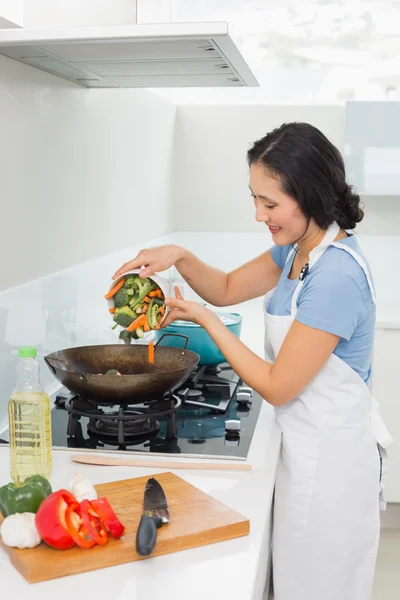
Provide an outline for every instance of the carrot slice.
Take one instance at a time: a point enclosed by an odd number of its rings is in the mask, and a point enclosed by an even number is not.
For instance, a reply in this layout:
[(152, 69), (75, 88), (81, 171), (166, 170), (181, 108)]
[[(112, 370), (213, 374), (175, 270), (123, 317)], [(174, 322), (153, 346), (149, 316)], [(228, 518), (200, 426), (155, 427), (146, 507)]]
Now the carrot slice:
[(110, 307), (109, 312), (113, 314), (113, 312), (114, 314), (116, 309), (115, 308), (111, 308)]
[(125, 280), (123, 277), (118, 283), (118, 284), (111, 289), (105, 296), (105, 299), (109, 299), (111, 298), (121, 289), (125, 282)]
[(141, 315), (133, 321), (127, 328), (128, 331), (131, 332), (133, 331), (142, 325), (145, 321), (145, 315)]
[(149, 362), (154, 364), (154, 345), (152, 341), (150, 341), (148, 347), (148, 358)]

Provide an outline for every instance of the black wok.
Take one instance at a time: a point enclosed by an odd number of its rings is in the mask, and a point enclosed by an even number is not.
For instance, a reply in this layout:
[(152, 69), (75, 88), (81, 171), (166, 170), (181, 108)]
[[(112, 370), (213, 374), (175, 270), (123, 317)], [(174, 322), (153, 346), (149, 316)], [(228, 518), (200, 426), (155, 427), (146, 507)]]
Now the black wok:
[[(148, 362), (148, 345), (101, 345), (77, 347), (58, 351), (44, 357), (46, 364), (58, 380), (72, 392), (93, 401), (116, 404), (132, 404), (162, 398), (176, 389), (186, 380), (199, 362), (199, 355), (186, 349), (187, 340), (186, 336), (180, 336), (186, 338), (186, 343), (183, 349), (155, 345), (154, 364)], [(116, 369), (121, 375), (104, 375), (109, 369)]]

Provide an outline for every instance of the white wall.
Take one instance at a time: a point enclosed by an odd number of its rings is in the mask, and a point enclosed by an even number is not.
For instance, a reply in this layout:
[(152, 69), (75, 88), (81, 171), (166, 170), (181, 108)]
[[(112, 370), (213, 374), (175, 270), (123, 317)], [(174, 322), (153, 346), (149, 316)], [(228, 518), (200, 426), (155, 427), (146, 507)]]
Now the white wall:
[(175, 116), (175, 106), (146, 90), (88, 90), (41, 71), (0, 56), (0, 113), (1, 217), (0, 254), (2, 261), (0, 292), (19, 284), (166, 233), (172, 228), (170, 182)]
[(24, 0), (24, 28), (33, 28), (62, 27), (79, 26), (128, 25), (136, 23), (136, 0)]
[[(263, 226), (255, 222), (253, 206), (248, 189), (248, 172), (246, 153), (251, 143), (282, 123), (293, 121), (305, 121), (317, 126), (342, 152), (344, 139), (344, 106), (264, 106), (220, 105), (216, 106), (180, 105), (177, 112), (174, 173), (175, 224), (178, 230), (209, 231), (261, 231)], [(400, 198), (364, 197), (366, 218), (357, 228), (358, 233), (398, 235), (400, 229)]]

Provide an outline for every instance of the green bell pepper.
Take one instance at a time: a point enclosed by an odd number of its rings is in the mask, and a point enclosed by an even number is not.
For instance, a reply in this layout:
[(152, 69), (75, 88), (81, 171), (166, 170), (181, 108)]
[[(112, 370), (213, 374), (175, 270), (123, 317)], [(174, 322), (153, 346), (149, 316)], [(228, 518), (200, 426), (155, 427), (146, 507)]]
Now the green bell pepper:
[(24, 480), (23, 485), (17, 485), (11, 482), (0, 488), (0, 510), (4, 517), (13, 514), (27, 512), (36, 513), (40, 505), (45, 498), (52, 493), (51, 485), (47, 479), (40, 475), (34, 475)]

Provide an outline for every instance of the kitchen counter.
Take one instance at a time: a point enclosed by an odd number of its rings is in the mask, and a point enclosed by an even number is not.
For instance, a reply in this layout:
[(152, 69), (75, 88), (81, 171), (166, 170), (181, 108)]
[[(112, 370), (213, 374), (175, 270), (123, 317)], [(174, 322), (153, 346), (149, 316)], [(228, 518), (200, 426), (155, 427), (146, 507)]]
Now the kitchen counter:
[[(269, 576), (270, 519), (275, 473), (280, 443), (280, 432), (275, 422), (273, 410), (266, 402), (262, 407), (247, 460), (253, 467), (252, 472), (204, 471), (174, 470), (176, 474), (250, 519), (250, 535), (245, 537), (159, 557), (151, 558), (122, 565), (29, 585), (12, 565), (6, 552), (0, 548), (0, 578), (10, 595), (35, 600), (71, 600), (78, 592), (80, 597), (88, 597), (101, 591), (101, 597), (113, 600), (154, 600), (160, 597), (173, 600), (205, 600), (219, 600), (227, 598), (231, 600), (261, 600), (266, 581)], [(164, 471), (160, 457), (160, 469), (144, 469), (128, 467), (108, 467), (79, 465), (70, 460), (71, 450), (53, 452), (53, 473), (51, 481), (54, 490), (65, 487), (75, 471), (82, 471), (94, 484), (147, 475), (151, 476)], [(10, 481), (8, 446), (0, 446), (0, 486)]]

